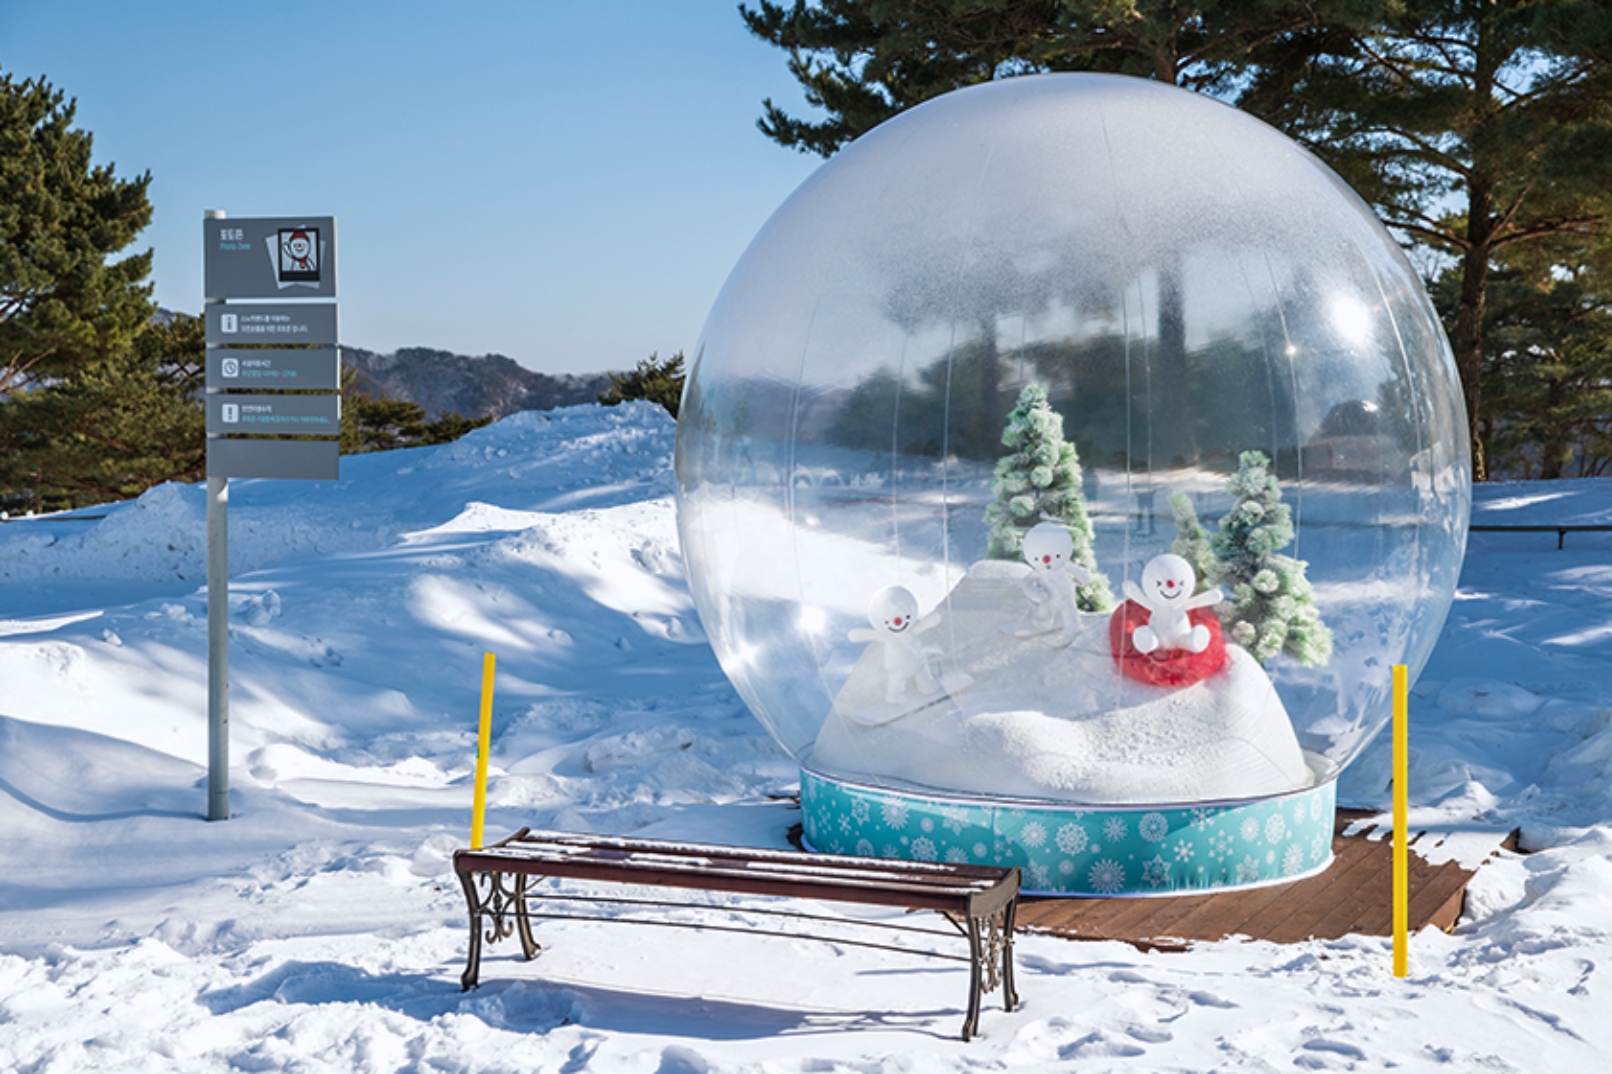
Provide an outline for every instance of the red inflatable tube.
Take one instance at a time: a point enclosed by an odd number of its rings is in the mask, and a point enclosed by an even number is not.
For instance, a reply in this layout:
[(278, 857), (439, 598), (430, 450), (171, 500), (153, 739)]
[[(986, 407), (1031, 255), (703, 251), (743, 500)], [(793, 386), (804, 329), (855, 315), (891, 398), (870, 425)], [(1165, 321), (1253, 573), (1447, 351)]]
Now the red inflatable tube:
[(1182, 687), (1198, 682), (1219, 671), (1225, 666), (1227, 656), (1220, 622), (1210, 607), (1192, 609), (1188, 614), (1191, 624), (1205, 626), (1210, 632), (1209, 643), (1201, 653), (1194, 653), (1188, 650), (1158, 650), (1148, 655), (1135, 649), (1133, 634), (1136, 628), (1148, 624), (1149, 610), (1134, 601), (1126, 600), (1112, 615), (1109, 628), (1111, 645), (1116, 663), (1124, 674), (1139, 681), (1166, 687)]

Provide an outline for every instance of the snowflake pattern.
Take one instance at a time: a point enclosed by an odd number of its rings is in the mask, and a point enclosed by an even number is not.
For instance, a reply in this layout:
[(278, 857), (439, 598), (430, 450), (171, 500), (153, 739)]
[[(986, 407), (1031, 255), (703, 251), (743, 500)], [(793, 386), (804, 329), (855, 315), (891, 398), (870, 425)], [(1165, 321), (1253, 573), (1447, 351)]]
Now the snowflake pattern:
[(1154, 810), (973, 807), (894, 793), (854, 789), (802, 773), (802, 830), (812, 849), (920, 861), (991, 862), (1022, 867), (1027, 890), (1104, 895), (1231, 887), (1301, 875), (1325, 862), (1332, 846), (1332, 785), (1281, 799), (1233, 806), (1166, 807)]
[(1290, 844), (1284, 854), (1282, 861), (1282, 872), (1284, 876), (1294, 876), (1302, 870), (1304, 862), (1304, 852), (1298, 844)]
[(1112, 859), (1102, 859), (1092, 866), (1088, 875), (1088, 882), (1093, 891), (1100, 894), (1115, 894), (1125, 886), (1125, 871), (1123, 866)]
[(1072, 855), (1082, 853), (1087, 847), (1089, 843), (1089, 835), (1083, 826), (1077, 823), (1072, 823), (1061, 826), (1055, 837), (1055, 842), (1059, 850), (1066, 854)]

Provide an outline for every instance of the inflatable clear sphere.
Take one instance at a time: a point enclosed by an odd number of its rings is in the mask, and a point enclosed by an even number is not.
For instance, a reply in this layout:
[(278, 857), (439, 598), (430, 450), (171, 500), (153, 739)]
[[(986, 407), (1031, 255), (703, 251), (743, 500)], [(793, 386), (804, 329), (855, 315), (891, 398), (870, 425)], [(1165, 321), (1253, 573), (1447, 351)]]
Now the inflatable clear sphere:
[(750, 708), (802, 768), (806, 837), (817, 850), (1023, 865), (1028, 889), (1106, 893), (1248, 885), (1314, 872), (1330, 860), (1333, 781), (1389, 718), (1391, 665), (1423, 666), (1448, 611), (1464, 551), (1470, 492), (1463, 409), (1450, 350), (1415, 271), (1367, 207), (1326, 167), (1286, 137), (1232, 107), (1169, 86), (1117, 76), (1045, 75), (999, 81), (949, 94), (896, 117), (832, 157), (777, 210), (743, 255), (711, 311), (684, 389), (676, 451), (680, 529), (693, 598), (721, 664)]

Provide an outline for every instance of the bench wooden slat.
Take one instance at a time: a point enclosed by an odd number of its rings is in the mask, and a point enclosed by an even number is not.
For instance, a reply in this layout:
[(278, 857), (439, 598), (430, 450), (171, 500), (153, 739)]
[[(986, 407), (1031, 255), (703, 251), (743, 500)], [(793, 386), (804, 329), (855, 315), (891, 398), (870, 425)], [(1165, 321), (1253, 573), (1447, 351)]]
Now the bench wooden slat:
[(457, 859), (460, 871), (498, 871), (537, 876), (558, 876), (573, 879), (642, 884), (652, 886), (718, 890), (755, 895), (771, 895), (966, 912), (972, 903), (993, 894), (989, 889), (928, 883), (909, 877), (842, 874), (795, 875), (782, 871), (744, 870), (685, 861), (600, 860), (587, 857), (552, 857), (468, 852)]
[(1002, 875), (1001, 868), (979, 865), (864, 858), (852, 856), (789, 851), (766, 848), (745, 848), (708, 844), (655, 841), (615, 836), (587, 836), (570, 833), (544, 832), (536, 833), (523, 829), (507, 839), (484, 849), (490, 850), (508, 847), (567, 846), (590, 850), (602, 848), (758, 862), (784, 863), (816, 868), (842, 867), (851, 869), (897, 871), (906, 876), (931, 875), (953, 880), (964, 877), (996, 882)]
[(603, 865), (680, 866), (758, 874), (773, 872), (829, 878), (850, 877), (896, 881), (943, 890), (984, 891), (996, 887), (1003, 877), (1000, 870), (979, 878), (928, 873), (902, 868), (903, 863), (890, 863), (852, 858), (844, 862), (831, 861), (743, 860), (735, 857), (719, 858), (704, 855), (655, 853), (646, 851), (597, 853), (578, 848), (558, 850), (543, 846), (518, 845), (489, 848), (469, 853), (510, 860), (559, 861), (585, 861)]

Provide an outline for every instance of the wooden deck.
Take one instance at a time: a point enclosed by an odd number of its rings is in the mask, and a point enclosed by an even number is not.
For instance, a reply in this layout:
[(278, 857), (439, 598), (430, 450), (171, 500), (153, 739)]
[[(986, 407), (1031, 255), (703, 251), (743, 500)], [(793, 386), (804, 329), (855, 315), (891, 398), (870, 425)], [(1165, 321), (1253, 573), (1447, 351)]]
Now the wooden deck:
[[(1139, 898), (1022, 898), (1017, 913), (1018, 929), (1086, 940), (1122, 940), (1148, 950), (1183, 950), (1194, 941), (1215, 941), (1235, 935), (1287, 944), (1311, 938), (1334, 939), (1353, 933), (1384, 936), (1392, 934), (1392, 839), (1385, 833), (1370, 839), (1371, 828), (1348, 837), (1342, 834), (1351, 825), (1375, 814), (1339, 810), (1334, 841), (1335, 862), (1321, 875), (1290, 883), (1251, 890), (1200, 895)], [(1467, 883), (1475, 873), (1451, 861), (1434, 867), (1416, 853), (1417, 842), (1426, 835), (1414, 834), (1410, 845), (1409, 924), (1412, 933), (1430, 925), (1447, 931), (1453, 928), (1461, 912)], [(1495, 847), (1513, 849), (1514, 836)]]

